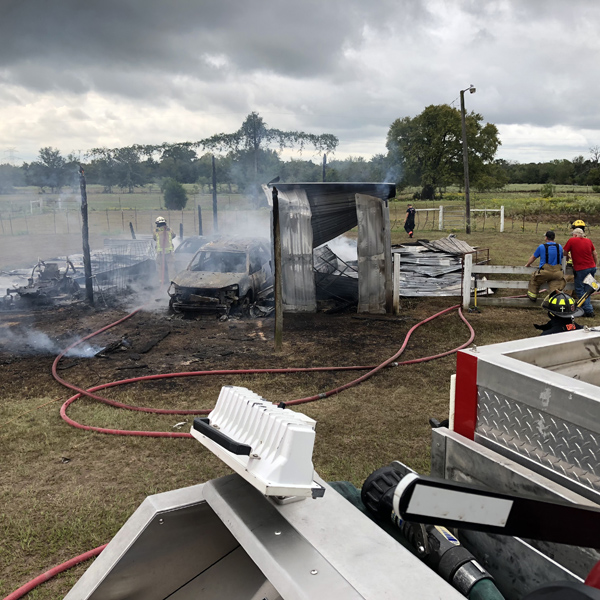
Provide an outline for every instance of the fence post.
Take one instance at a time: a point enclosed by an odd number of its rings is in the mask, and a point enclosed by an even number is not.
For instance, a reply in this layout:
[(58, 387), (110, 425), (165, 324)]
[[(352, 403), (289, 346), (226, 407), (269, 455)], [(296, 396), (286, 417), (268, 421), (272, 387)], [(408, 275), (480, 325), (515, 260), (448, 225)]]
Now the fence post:
[(501, 206), (500, 211), (500, 232), (504, 232), (505, 218), (504, 210), (504, 206)]
[(203, 234), (202, 210), (202, 208), (199, 204), (197, 208), (198, 216), (198, 235), (202, 236)]
[(444, 214), (444, 209), (443, 205), (440, 205), (439, 210), (439, 219), (438, 228), (441, 232), (443, 230)]
[(400, 254), (401, 253), (395, 252), (392, 254), (393, 262), (393, 314), (398, 315), (400, 314), (400, 304), (399, 299), (400, 289), (400, 263), (401, 259)]
[(470, 304), (471, 286), (472, 268), (472, 264), (473, 258), (472, 254), (465, 254), (463, 257), (463, 272), (462, 291), (463, 309), (468, 309)]

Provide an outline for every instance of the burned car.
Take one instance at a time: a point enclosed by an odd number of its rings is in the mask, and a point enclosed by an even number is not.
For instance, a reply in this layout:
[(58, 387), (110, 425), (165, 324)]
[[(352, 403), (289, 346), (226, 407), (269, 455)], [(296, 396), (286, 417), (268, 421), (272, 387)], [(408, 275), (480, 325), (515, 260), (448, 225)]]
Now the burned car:
[(173, 272), (178, 273), (186, 268), (190, 261), (201, 247), (213, 239), (206, 236), (202, 236), (191, 236), (184, 239), (181, 242), (174, 250), (173, 255)]
[(172, 281), (168, 291), (170, 298), (170, 307), (176, 312), (214, 312), (228, 315), (232, 309), (247, 313), (253, 304), (268, 297), (273, 294), (273, 276), (271, 268), (271, 253), (269, 241), (263, 240), (246, 240), (239, 239), (213, 241), (202, 246), (192, 259), (187, 268), (176, 275)]

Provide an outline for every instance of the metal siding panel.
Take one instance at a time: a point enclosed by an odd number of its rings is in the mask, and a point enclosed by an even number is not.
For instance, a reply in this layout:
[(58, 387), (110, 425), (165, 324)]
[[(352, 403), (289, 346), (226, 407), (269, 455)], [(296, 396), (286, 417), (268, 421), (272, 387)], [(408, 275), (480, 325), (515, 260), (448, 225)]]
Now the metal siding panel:
[(313, 270), (313, 234), (311, 218), (311, 210), (304, 190), (279, 191), (279, 198), (281, 233), (282, 271), (283, 295), (284, 310), (291, 312), (316, 312), (316, 294)]
[(386, 313), (386, 256), (388, 255), (391, 263), (391, 248), (387, 254), (385, 248), (385, 218), (383, 203), (380, 199), (362, 194), (356, 194), (356, 209), (358, 221), (358, 248), (359, 296), (358, 312), (379, 313)]

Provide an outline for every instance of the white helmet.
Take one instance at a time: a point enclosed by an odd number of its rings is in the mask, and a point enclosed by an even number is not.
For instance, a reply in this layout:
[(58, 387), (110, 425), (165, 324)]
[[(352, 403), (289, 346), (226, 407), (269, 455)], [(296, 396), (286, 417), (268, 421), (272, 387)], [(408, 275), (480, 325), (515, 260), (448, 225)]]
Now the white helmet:
[(160, 216), (158, 217), (157, 217), (155, 221), (156, 225), (159, 225), (166, 224), (166, 221), (164, 217)]

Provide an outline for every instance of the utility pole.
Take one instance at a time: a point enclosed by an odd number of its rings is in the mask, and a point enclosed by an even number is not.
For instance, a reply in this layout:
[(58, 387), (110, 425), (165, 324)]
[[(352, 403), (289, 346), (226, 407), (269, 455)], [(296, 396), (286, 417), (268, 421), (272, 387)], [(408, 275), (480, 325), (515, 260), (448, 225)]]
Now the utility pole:
[(89, 241), (88, 214), (88, 210), (86, 184), (83, 167), (80, 165), (79, 170), (79, 174), (81, 198), (82, 232), (83, 253), (84, 271), (86, 293), (86, 297), (90, 305), (94, 306), (91, 263)]
[(218, 233), (218, 225), (217, 202), (217, 192), (216, 185), (217, 187), (216, 167), (215, 158), (212, 154), (212, 192), (213, 214), (213, 231)]
[(275, 344), (274, 348), (276, 352), (282, 352), (283, 320), (282, 278), (281, 269), (281, 248), (280, 225), (279, 213), (278, 190), (274, 185), (272, 189), (273, 211), (273, 230), (274, 252), (274, 290), (275, 312), (275, 333), (274, 338)]
[(461, 112), (462, 130), (463, 153), (464, 175), (465, 187), (466, 231), (467, 235), (471, 233), (470, 197), (468, 162), (468, 151), (466, 129), (466, 121), (464, 97), (464, 92), (468, 90), (471, 94), (476, 92), (476, 88), (471, 84), (468, 88), (460, 91)]

